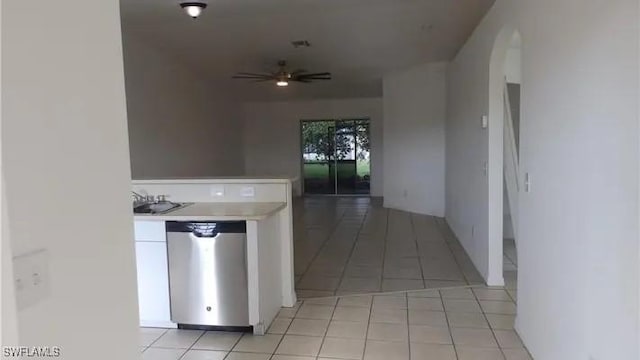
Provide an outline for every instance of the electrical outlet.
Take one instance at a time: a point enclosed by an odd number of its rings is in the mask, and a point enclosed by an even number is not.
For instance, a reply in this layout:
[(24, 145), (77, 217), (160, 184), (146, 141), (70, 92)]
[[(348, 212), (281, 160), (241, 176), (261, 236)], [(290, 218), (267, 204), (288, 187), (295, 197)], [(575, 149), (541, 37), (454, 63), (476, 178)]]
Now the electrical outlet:
[(50, 295), (49, 264), (48, 266), (49, 258), (47, 249), (40, 249), (20, 256), (14, 257), (13, 261), (14, 271), (14, 282), (16, 293), (16, 301), (19, 309), (24, 309), (32, 306), (42, 301)]
[(217, 186), (215, 185), (210, 187), (210, 195), (213, 197), (224, 197), (225, 193), (225, 187), (220, 185), (221, 186)]
[(406, 198), (408, 197), (408, 190), (405, 189), (403, 192), (403, 197)]
[(251, 187), (247, 186), (248, 187), (243, 187), (241, 191), (241, 196), (244, 197), (255, 197), (255, 187)]

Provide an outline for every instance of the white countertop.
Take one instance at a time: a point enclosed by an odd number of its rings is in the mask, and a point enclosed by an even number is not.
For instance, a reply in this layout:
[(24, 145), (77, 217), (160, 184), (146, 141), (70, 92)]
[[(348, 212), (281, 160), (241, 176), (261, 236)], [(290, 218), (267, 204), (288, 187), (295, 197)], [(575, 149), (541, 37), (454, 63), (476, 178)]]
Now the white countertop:
[(178, 221), (230, 221), (253, 220), (261, 220), (273, 215), (286, 207), (286, 203), (282, 202), (262, 202), (240, 203), (193, 203), (179, 209), (163, 214), (135, 214), (134, 219), (139, 220)]
[(196, 178), (183, 178), (161, 179), (141, 179), (133, 180), (132, 184), (136, 185), (147, 184), (207, 184), (230, 183), (289, 183), (297, 181), (298, 177), (282, 176), (264, 176), (260, 177), (254, 176), (236, 176), (234, 177), (218, 177)]

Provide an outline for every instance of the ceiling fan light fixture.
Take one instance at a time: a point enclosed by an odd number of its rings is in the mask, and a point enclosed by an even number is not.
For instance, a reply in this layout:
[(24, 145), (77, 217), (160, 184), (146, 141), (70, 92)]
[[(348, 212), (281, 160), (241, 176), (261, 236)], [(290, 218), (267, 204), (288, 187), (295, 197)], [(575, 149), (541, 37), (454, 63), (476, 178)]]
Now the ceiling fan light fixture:
[(289, 80), (291, 77), (292, 76), (288, 73), (284, 71), (284, 65), (280, 65), (283, 69), (280, 73), (277, 78), (276, 85), (279, 87), (285, 87), (289, 85)]
[(232, 76), (233, 79), (240, 79), (251, 80), (255, 82), (270, 82), (271, 84), (275, 83), (278, 87), (287, 87), (291, 82), (300, 83), (309, 83), (322, 80), (331, 80), (331, 73), (327, 72), (319, 72), (315, 73), (306, 71), (308, 70), (299, 69), (291, 71), (287, 69), (287, 65), (286, 61), (282, 60), (278, 62), (279, 69), (277, 72), (259, 73), (239, 72)]
[(203, 2), (184, 2), (180, 4), (181, 8), (184, 9), (187, 14), (191, 17), (195, 19), (200, 16), (203, 11), (207, 6), (207, 4)]

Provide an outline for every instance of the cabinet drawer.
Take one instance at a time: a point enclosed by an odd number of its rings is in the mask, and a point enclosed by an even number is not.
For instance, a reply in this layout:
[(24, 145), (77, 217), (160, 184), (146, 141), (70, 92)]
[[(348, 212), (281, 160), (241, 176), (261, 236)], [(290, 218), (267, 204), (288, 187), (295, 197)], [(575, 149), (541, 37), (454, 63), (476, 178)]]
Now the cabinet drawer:
[(136, 220), (134, 223), (134, 227), (135, 241), (143, 241), (162, 242), (166, 242), (166, 238), (165, 221), (146, 221)]

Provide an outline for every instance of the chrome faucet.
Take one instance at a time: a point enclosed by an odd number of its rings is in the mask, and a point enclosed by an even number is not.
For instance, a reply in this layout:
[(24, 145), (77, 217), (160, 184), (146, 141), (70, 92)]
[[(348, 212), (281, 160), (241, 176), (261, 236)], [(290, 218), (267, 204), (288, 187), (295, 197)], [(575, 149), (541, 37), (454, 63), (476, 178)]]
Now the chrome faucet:
[(147, 201), (147, 197), (140, 194), (134, 191), (132, 191), (133, 196), (134, 200), (134, 205), (146, 203)]
[(167, 200), (168, 195), (143, 195), (132, 190), (133, 202), (133, 210), (134, 214), (162, 214), (188, 205), (184, 203), (175, 203)]
[(167, 202), (167, 195), (157, 195), (159, 196), (149, 195), (145, 196), (138, 193), (134, 191), (132, 191), (133, 196), (134, 200), (134, 205), (148, 204), (155, 203), (162, 203)]

